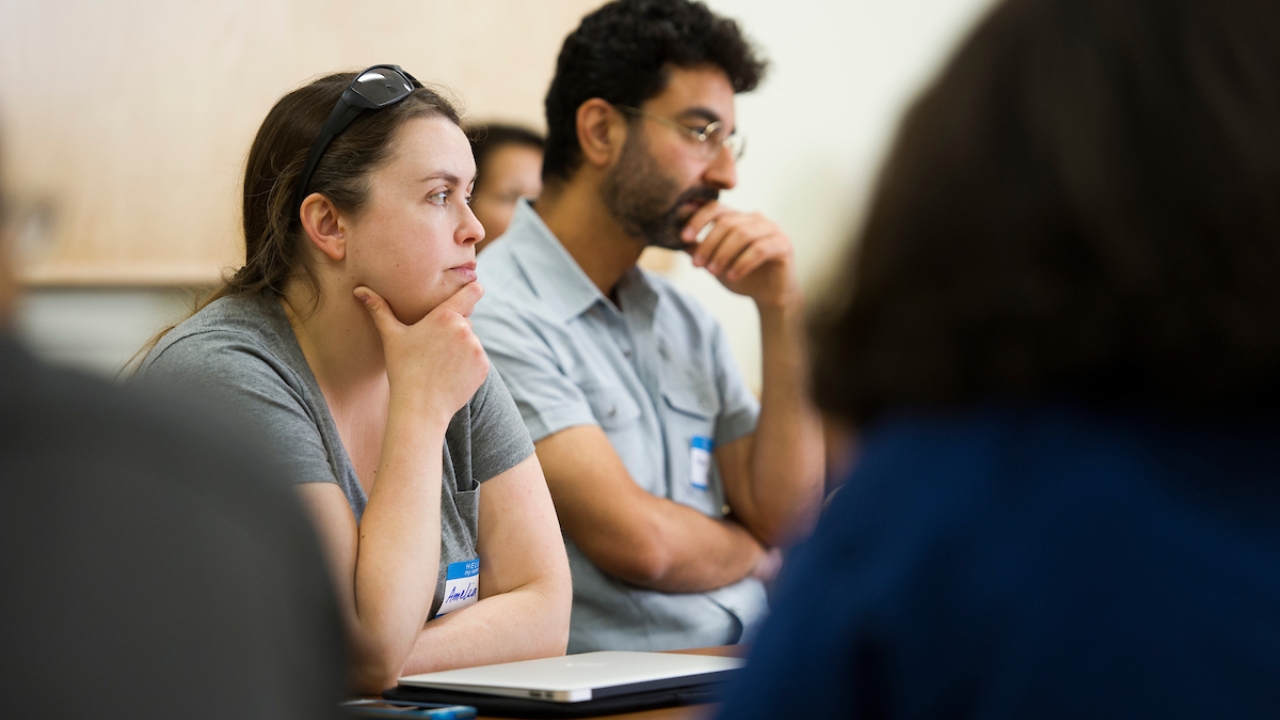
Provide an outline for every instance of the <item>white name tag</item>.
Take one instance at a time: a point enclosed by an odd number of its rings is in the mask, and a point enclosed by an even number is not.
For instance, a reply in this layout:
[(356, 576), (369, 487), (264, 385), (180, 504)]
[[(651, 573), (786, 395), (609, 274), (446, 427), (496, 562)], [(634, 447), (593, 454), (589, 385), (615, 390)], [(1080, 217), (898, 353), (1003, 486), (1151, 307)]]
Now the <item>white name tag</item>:
[(478, 601), (479, 577), (480, 562), (478, 558), (448, 564), (443, 602), (435, 617), (439, 617), (449, 612), (474, 604)]
[(690, 452), (690, 482), (693, 487), (702, 490), (707, 490), (713, 443), (711, 438), (700, 436), (694, 436), (691, 441)]

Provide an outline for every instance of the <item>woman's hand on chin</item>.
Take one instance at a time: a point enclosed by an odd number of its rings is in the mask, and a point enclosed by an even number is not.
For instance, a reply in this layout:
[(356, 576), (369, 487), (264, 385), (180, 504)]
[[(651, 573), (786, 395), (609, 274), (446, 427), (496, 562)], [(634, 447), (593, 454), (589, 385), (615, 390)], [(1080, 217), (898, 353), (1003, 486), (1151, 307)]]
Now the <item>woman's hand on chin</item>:
[(368, 287), (358, 286), (353, 292), (366, 306), (381, 337), (390, 385), (392, 406), (407, 405), (409, 409), (442, 419), (446, 422), (469, 401), (487, 377), (490, 363), (467, 318), (484, 291), (477, 281), (465, 285), (416, 323), (407, 326), (397, 319), (384, 299)]

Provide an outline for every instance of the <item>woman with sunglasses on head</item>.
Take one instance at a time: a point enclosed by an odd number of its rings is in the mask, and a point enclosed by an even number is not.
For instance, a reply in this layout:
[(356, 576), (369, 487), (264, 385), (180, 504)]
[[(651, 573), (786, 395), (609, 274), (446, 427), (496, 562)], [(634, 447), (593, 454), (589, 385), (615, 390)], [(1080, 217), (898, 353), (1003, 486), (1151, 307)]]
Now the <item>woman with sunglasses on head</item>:
[(475, 281), (474, 248), (484, 231), (467, 205), (476, 166), (454, 107), (395, 66), (375, 66), (361, 73), (329, 75), (287, 95), (269, 112), (249, 152), (243, 198), (246, 263), (203, 309), (162, 337), (139, 366), (146, 379), (177, 381), (209, 391), (268, 436), (293, 471), (299, 494), (315, 522), (333, 571), (350, 645), (353, 682), (363, 692), (382, 691), (404, 674), (562, 654), (566, 648), (571, 590), (565, 551), (545, 481), (518, 411), (471, 331), (467, 317), (483, 291)]

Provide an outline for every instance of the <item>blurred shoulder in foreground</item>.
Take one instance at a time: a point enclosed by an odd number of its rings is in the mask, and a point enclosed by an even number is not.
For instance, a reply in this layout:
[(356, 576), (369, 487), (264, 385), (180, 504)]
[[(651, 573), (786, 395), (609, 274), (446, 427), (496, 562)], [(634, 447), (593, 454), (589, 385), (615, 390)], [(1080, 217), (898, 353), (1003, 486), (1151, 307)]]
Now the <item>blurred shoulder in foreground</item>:
[(192, 406), (44, 366), (0, 332), (0, 574), (6, 586), (0, 596), (0, 717), (320, 718), (333, 716), (344, 689), (341, 631), (331, 589), (312, 532), (280, 472), (245, 439)]

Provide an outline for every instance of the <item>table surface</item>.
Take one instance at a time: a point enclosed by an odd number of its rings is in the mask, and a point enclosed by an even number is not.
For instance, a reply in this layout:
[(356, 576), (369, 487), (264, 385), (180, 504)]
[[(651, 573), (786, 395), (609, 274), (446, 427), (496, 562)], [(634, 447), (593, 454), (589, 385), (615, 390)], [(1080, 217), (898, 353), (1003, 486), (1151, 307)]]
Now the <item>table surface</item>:
[[(610, 720), (703, 720), (710, 717), (718, 706), (713, 704), (692, 705), (666, 708), (646, 711), (599, 716)], [(675, 651), (682, 654), (692, 654), (731, 657), (741, 657), (745, 655), (746, 647), (741, 645), (735, 645)], [(480, 715), (480, 720), (498, 720), (490, 716)]]

